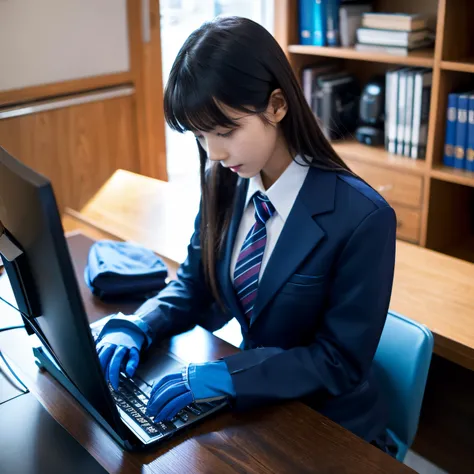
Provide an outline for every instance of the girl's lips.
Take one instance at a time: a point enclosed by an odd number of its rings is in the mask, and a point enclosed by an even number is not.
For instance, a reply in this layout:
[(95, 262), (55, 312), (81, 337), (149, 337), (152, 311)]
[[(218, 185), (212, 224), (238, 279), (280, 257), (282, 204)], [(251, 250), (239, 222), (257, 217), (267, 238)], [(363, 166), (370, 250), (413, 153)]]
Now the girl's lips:
[(237, 165), (239, 166), (231, 167), (230, 168), (233, 172), (237, 172), (241, 167), (243, 165)]

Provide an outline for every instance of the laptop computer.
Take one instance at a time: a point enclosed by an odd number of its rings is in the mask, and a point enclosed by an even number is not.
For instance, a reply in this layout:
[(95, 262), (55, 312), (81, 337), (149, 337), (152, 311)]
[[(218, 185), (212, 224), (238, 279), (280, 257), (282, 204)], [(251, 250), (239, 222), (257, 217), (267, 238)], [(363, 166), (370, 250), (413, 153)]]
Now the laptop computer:
[(121, 373), (120, 388), (116, 391), (106, 382), (99, 363), (94, 341), (104, 320), (90, 326), (84, 307), (62, 226), (52, 187), (49, 180), (17, 160), (0, 147), (0, 253), (16, 299), (13, 303), (25, 322), (25, 327), (30, 335), (35, 334), (37, 338), (34, 350), (38, 365), (49, 371), (91, 414), (121, 446), (129, 451), (161, 442), (226, 406), (228, 402), (221, 400), (189, 405), (170, 422), (156, 422), (145, 415), (145, 410), (153, 383), (168, 373), (174, 372), (185, 364), (173, 354), (158, 348), (148, 352), (132, 379)]

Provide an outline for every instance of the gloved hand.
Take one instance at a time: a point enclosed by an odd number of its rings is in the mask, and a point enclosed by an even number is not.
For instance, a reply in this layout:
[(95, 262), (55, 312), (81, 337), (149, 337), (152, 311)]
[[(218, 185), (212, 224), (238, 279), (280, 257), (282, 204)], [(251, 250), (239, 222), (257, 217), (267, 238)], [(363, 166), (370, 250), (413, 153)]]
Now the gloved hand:
[(119, 382), (119, 375), (120, 371), (124, 371), (129, 377), (133, 376), (139, 363), (140, 351), (144, 343), (148, 338), (146, 333), (142, 329), (143, 322), (140, 323), (136, 316), (125, 316), (120, 313), (108, 321), (100, 333), (96, 343), (96, 349), (98, 353), (100, 364), (104, 373), (107, 382), (110, 382), (115, 390), (118, 390)]
[(153, 387), (147, 407), (147, 416), (154, 418), (155, 422), (171, 419), (181, 410), (191, 403), (222, 399), (235, 396), (235, 392), (230, 374), (224, 361), (218, 361), (201, 364), (191, 364), (177, 373), (168, 374), (156, 383)]

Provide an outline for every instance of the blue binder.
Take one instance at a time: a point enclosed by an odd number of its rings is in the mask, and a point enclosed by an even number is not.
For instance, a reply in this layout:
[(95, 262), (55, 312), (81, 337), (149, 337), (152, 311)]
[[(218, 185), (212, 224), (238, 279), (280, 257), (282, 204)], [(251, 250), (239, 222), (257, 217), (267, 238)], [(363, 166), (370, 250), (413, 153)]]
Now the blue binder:
[(340, 4), (340, 0), (327, 0), (326, 23), (327, 32), (326, 30), (327, 46), (339, 46), (340, 44), (339, 12)]
[(299, 26), (299, 36), (301, 45), (313, 45), (313, 38), (314, 0), (299, 0), (298, 4)]
[(466, 170), (474, 172), (474, 95), (470, 95), (469, 98), (468, 123), (468, 137), (467, 141), (466, 162)]
[(468, 116), (468, 110), (469, 96), (465, 94), (458, 95), (458, 103), (457, 120), (456, 131), (455, 154), (454, 167), (458, 169), (465, 169), (466, 163), (466, 150), (468, 122), (467, 118)]
[(314, 32), (313, 44), (317, 46), (326, 46), (327, 29), (326, 14), (327, 4), (327, 0), (314, 0), (313, 21), (313, 34)]
[(448, 95), (447, 115), (446, 120), (446, 128), (445, 141), (443, 162), (445, 166), (454, 167), (454, 152), (456, 140), (457, 111), (458, 94), (452, 93)]

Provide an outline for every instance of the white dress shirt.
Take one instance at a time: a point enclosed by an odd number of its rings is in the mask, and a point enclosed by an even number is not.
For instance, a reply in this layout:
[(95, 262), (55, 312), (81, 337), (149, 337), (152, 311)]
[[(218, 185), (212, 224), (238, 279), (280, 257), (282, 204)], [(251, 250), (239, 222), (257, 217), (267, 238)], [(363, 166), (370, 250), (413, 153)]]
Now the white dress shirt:
[(239, 254), (244, 241), (248, 233), (255, 222), (255, 209), (252, 198), (256, 191), (260, 191), (267, 196), (277, 212), (266, 222), (267, 238), (265, 247), (259, 277), (259, 281), (263, 273), (278, 239), (308, 172), (309, 166), (300, 158), (296, 156), (296, 162), (292, 161), (282, 174), (268, 190), (264, 189), (260, 174), (249, 179), (249, 183), (244, 210), (234, 244), (230, 268), (230, 273), (231, 281), (234, 281), (234, 271)]

